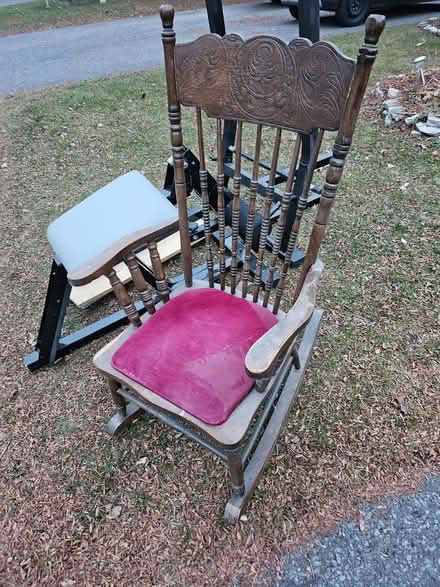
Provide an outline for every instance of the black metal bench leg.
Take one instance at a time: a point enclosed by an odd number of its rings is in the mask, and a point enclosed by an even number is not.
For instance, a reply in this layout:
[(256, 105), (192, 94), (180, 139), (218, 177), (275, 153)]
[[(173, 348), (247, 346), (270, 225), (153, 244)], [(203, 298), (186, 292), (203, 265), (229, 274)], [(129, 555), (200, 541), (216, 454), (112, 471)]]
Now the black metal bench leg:
[(49, 280), (45, 303), (35, 350), (26, 356), (24, 360), (26, 366), (33, 370), (45, 365), (51, 364), (56, 360), (59, 341), (62, 328), (71, 290), (71, 286), (67, 279), (67, 272), (63, 265), (54, 256), (52, 264)]
[[(25, 365), (32, 371), (53, 363), (73, 350), (82, 346), (120, 326), (129, 323), (123, 310), (113, 313), (73, 333), (60, 338), (71, 290), (71, 287), (67, 280), (67, 272), (63, 265), (54, 257), (47, 291), (45, 304), (36, 345), (34, 351), (25, 356), (24, 361)], [(135, 305), (140, 314), (145, 311), (142, 301), (138, 300)]]

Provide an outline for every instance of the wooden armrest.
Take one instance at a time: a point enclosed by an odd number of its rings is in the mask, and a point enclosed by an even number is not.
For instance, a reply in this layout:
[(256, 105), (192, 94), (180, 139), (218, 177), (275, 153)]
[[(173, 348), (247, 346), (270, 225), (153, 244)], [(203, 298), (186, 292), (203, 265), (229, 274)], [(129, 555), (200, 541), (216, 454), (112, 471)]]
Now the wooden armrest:
[(246, 371), (250, 377), (257, 379), (271, 376), (279, 358), (285, 353), (295, 338), (306, 325), (310, 319), (314, 311), (320, 278), (325, 265), (318, 259), (310, 268), (298, 299), (287, 315), (255, 342), (246, 354), (245, 365)]
[(118, 241), (114, 243), (92, 259), (69, 272), (67, 276), (70, 283), (75, 286), (81, 286), (86, 284), (101, 276), (109, 273), (114, 266), (122, 260), (124, 255), (130, 251), (150, 242), (155, 241), (159, 241), (177, 231), (179, 227), (177, 218), (166, 222), (131, 233), (123, 237)]

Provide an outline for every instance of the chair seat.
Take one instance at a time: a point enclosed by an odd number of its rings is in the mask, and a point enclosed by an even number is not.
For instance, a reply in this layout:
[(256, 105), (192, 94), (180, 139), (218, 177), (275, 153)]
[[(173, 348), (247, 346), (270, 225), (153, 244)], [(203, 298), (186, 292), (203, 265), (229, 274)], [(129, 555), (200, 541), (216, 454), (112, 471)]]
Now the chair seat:
[(67, 270), (70, 271), (93, 258), (119, 239), (135, 231), (154, 226), (163, 222), (171, 221), (177, 219), (177, 210), (155, 186), (138, 171), (132, 171), (117, 178), (69, 210), (48, 226), (48, 240), (54, 252)]
[(226, 421), (230, 415), (251, 389), (255, 382), (245, 373), (245, 356), (251, 345), (277, 322), (277, 318), (266, 308), (216, 289), (203, 288), (182, 292), (152, 316), (123, 343), (112, 356), (112, 365), (116, 370), (205, 423), (211, 425), (219, 425)]

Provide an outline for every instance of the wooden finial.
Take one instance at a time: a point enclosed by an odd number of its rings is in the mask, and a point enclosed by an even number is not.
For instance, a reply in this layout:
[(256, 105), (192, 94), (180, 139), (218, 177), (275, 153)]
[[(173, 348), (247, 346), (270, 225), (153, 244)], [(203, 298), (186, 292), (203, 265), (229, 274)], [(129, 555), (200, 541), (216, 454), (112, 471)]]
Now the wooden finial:
[(165, 4), (160, 6), (160, 15), (162, 22), (163, 27), (169, 29), (173, 27), (174, 16), (175, 12), (174, 7), (168, 4)]
[(371, 14), (368, 18), (366, 22), (365, 31), (365, 43), (376, 45), (378, 41), (380, 36), (384, 29), (386, 21), (385, 17), (382, 15)]

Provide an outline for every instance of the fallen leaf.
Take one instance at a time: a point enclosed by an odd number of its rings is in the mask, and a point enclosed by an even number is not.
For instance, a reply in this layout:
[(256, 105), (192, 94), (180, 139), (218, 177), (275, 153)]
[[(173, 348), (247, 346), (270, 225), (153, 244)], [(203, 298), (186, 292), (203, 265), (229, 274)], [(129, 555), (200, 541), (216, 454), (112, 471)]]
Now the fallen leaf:
[(109, 514), (107, 516), (108, 519), (117, 519), (120, 515), (122, 508), (121, 506), (114, 506), (111, 510)]

